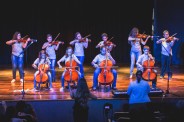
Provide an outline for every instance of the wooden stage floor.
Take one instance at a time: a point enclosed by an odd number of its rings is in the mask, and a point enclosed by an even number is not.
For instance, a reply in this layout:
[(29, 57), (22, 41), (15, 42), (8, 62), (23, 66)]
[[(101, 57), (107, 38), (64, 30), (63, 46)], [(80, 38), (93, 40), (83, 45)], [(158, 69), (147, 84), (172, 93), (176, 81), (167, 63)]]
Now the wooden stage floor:
[[(59, 90), (61, 86), (60, 77), (63, 71), (63, 68), (61, 69), (56, 68), (56, 82), (53, 82), (53, 85), (54, 91), (42, 90), (38, 92), (33, 91), (33, 76), (35, 71), (36, 70), (31, 67), (26, 67), (24, 70), (25, 74), (25, 78), (24, 89), (25, 93), (24, 96), (22, 92), (23, 86), (24, 85), (20, 83), (18, 69), (17, 72), (17, 80), (15, 83), (11, 83), (12, 77), (12, 73), (11, 66), (1, 66), (0, 71), (0, 100), (12, 101), (21, 100), (21, 99), (33, 101), (36, 100), (71, 100), (69, 93), (67, 89), (63, 92), (60, 92)], [(167, 96), (172, 97), (184, 98), (184, 68), (182, 67), (176, 66), (172, 66), (173, 77), (171, 81), (169, 83), (169, 92), (170, 92)], [(129, 78), (129, 66), (119, 66), (119, 68), (117, 68), (118, 75), (117, 80), (117, 89), (120, 90), (127, 90), (127, 88), (129, 84), (132, 80), (135, 80), (135, 75), (131, 81)], [(94, 68), (90, 66), (84, 66), (85, 76), (89, 88), (91, 89), (92, 85)], [(157, 70), (158, 72), (157, 83), (157, 87), (165, 92), (166, 89), (167, 91), (168, 79), (167, 81), (167, 76), (166, 74), (165, 79), (160, 79), (159, 76), (160, 70), (159, 66)], [(114, 99), (111, 91), (106, 92), (102, 91), (91, 91), (92, 93), (98, 97), (98, 99)], [(136, 71), (136, 69), (134, 69), (134, 74)], [(151, 82), (149, 82), (149, 83), (151, 87)], [(65, 86), (67, 85), (66, 83)]]

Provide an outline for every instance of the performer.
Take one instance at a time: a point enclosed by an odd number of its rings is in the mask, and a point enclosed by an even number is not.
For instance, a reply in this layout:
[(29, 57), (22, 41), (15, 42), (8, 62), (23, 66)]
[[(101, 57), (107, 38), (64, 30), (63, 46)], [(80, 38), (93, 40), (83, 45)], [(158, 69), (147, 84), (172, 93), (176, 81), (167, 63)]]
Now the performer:
[(147, 40), (152, 36), (147, 36), (145, 40), (143, 40), (143, 38), (138, 37), (139, 33), (139, 29), (135, 27), (130, 31), (128, 39), (128, 43), (131, 45), (130, 56), (131, 61), (130, 70), (130, 77), (128, 78), (132, 78), (133, 76), (133, 71), (135, 63), (140, 55), (142, 54), (141, 45), (141, 44), (145, 45), (147, 42)]
[(151, 117), (152, 117), (150, 113), (150, 107), (149, 107), (151, 103), (151, 99), (149, 98), (150, 88), (149, 83), (146, 81), (142, 79), (142, 74), (143, 74), (141, 70), (138, 70), (136, 73), (136, 80), (130, 83), (127, 90), (127, 94), (129, 95), (129, 109), (131, 120), (133, 122), (142, 120), (143, 121), (150, 121)]
[(21, 38), (21, 33), (19, 32), (15, 32), (12, 39), (6, 42), (7, 45), (11, 45), (12, 47), (11, 62), (12, 60), (12, 68), (13, 80), (12, 78), (11, 83), (14, 83), (16, 80), (16, 70), (18, 67), (19, 71), (20, 80), (21, 84), (23, 82), (24, 72), (23, 66), (24, 62), (24, 56), (23, 49), (26, 48), (28, 43), (31, 39), (29, 38)]
[[(38, 58), (36, 59), (32, 65), (33, 68), (38, 69), (35, 73), (34, 74), (34, 91), (39, 91), (37, 89), (37, 85), (36, 76), (40, 74), (38, 73), (42, 73), (41, 72), (40, 70), (42, 70), (42, 69), (39, 69), (39, 65), (40, 66), (44, 64), (47, 64), (43, 66), (43, 68), (43, 71), (45, 67), (45, 69), (48, 68), (47, 65), (49, 66), (51, 62), (50, 61), (45, 51), (46, 50), (41, 50), (39, 53)], [(49, 70), (45, 71), (47, 72), (42, 71), (47, 74), (48, 78), (49, 86), (50, 90), (53, 91), (51, 74)], [(42, 77), (44, 77), (43, 75)]]
[[(152, 64), (151, 65), (152, 61), (151, 63), (152, 60), (154, 64), (155, 62), (155, 60), (153, 56), (149, 53), (150, 49), (149, 46), (144, 46), (143, 49), (144, 54), (140, 55), (136, 63), (137, 67), (137, 70), (141, 70), (142, 72), (146, 71), (146, 67), (143, 67), (143, 66), (146, 60), (147, 61), (151, 61), (149, 62), (150, 64), (150, 68)], [(156, 76), (154, 79), (153, 81), (152, 79), (152, 88), (155, 89), (156, 89), (157, 76), (157, 71), (154, 69), (150, 69), (150, 72), (153, 72), (153, 75)], [(152, 75), (151, 73), (148, 75)]]
[(52, 40), (52, 35), (51, 34), (47, 34), (47, 42), (46, 42), (43, 44), (42, 49), (45, 49), (46, 50), (46, 54), (47, 53), (51, 63), (50, 66), (52, 78), (52, 82), (55, 82), (55, 74), (56, 76), (55, 71), (56, 57), (56, 52), (54, 51), (58, 50), (59, 47), (62, 42), (60, 41), (56, 44), (52, 44), (53, 38)]
[[(93, 79), (93, 90), (96, 90), (98, 85), (98, 77), (101, 71), (100, 67), (99, 66), (102, 61), (106, 60), (107, 57), (107, 60), (111, 60), (113, 64), (116, 64), (116, 62), (111, 55), (111, 54), (107, 52), (107, 50), (105, 46), (102, 46), (100, 49), (100, 54), (99, 54), (95, 57), (91, 63), (93, 67), (94, 66), (96, 68), (94, 72)], [(116, 88), (117, 72), (115, 69), (111, 69), (111, 71), (113, 74), (114, 79), (113, 77), (112, 89), (114, 90), (118, 89)]]
[(106, 46), (108, 53), (110, 53), (112, 51), (113, 47), (117, 46), (111, 42), (110, 41), (109, 39), (108, 41), (108, 34), (104, 33), (103, 32), (101, 36), (102, 40), (103, 41), (100, 41), (96, 47), (97, 48), (101, 48), (102, 46)]
[(164, 78), (164, 77), (166, 70), (169, 74), (169, 80), (171, 80), (172, 76), (170, 67), (172, 54), (172, 48), (176, 40), (178, 40), (178, 38), (171, 36), (170, 38), (169, 32), (168, 30), (164, 30), (163, 33), (163, 37), (165, 37), (160, 39), (155, 43), (160, 44), (161, 44), (161, 48), (162, 46), (161, 51), (161, 70), (160, 77), (161, 79)]
[(88, 43), (89, 39), (87, 38), (82, 38), (82, 37), (81, 33), (77, 32), (75, 34), (75, 39), (69, 43), (71, 44), (69, 45), (75, 45), (74, 50), (74, 55), (78, 58), (81, 63), (79, 65), (81, 76), (82, 77), (84, 77), (84, 70), (83, 65), (85, 57), (84, 48), (87, 48), (88, 47)]
[[(64, 62), (65, 62), (65, 66), (68, 61), (69, 61), (69, 62), (73, 60), (76, 62), (78, 63), (76, 64), (81, 64), (81, 63), (75, 55), (74, 53), (73, 55), (73, 51), (72, 47), (69, 46), (68, 48), (67, 46), (66, 53), (57, 63), (60, 69), (62, 68), (61, 64), (59, 63)], [(65, 78), (64, 80), (65, 75), (68, 70), (67, 71), (66, 67), (62, 74), (61, 79), (61, 86), (60, 91), (63, 92), (64, 88), (64, 84)], [(78, 80), (81, 78), (81, 73), (80, 72), (76, 70), (76, 71), (78, 74), (79, 79)]]

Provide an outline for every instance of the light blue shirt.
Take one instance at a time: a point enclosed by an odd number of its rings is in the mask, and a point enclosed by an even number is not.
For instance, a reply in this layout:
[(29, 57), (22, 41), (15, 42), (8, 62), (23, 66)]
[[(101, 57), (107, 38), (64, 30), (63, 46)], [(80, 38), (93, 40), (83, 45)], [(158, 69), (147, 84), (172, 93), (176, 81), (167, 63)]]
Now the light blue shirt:
[(150, 102), (150, 99), (148, 95), (150, 91), (150, 87), (147, 81), (143, 80), (142, 79), (139, 83), (136, 81), (134, 81), (130, 82), (129, 86), (128, 87), (127, 93), (129, 96), (129, 104), (140, 103)]
[[(22, 45), (24, 44), (17, 42), (13, 44), (12, 47), (12, 54), (19, 57), (23, 57), (24, 52), (23, 54), (22, 51), (23, 53), (23, 46)], [(21, 55), (21, 53), (22, 53), (22, 54)]]

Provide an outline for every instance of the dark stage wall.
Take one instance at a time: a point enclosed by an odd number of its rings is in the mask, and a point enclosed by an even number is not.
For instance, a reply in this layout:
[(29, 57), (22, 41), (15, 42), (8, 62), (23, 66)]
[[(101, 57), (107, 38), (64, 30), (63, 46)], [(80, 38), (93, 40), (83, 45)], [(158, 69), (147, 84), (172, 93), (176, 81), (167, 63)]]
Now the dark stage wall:
[[(70, 41), (74, 39), (74, 35), (78, 30), (84, 36), (91, 34), (91, 37), (88, 37), (93, 41), (89, 43), (89, 47), (85, 51), (85, 63), (90, 64), (94, 57), (99, 53), (99, 49), (96, 49), (95, 47), (101, 39), (101, 33), (106, 32), (109, 36), (109, 38), (114, 37), (113, 41), (117, 46), (112, 50), (112, 55), (118, 63), (125, 64), (130, 62), (130, 55), (129, 57), (130, 46), (127, 42), (128, 35), (130, 31), (133, 27), (138, 27), (141, 33), (152, 34), (152, 13), (154, 4), (154, 0), (127, 1), (123, 4), (121, 0), (111, 1), (99, 0), (101, 1), (79, 0), (62, 0), (64, 1), (56, 2), (52, 1), (43, 3), (37, 2), (24, 2), (20, 4), (19, 2), (1, 4), (2, 7), (0, 9), (1, 13), (0, 32), (0, 41), (1, 39), (0, 48), (0, 65), (11, 64), (11, 46), (6, 45), (5, 42), (11, 39), (15, 31), (20, 31), (23, 37), (28, 34), (31, 38), (39, 40), (31, 45), (25, 53), (25, 63), (30, 65), (37, 57), (39, 51), (40, 51), (43, 44), (46, 40), (46, 34), (51, 33), (55, 38), (58, 33), (62, 33), (58, 39), (65, 42), (65, 44), (60, 46), (59, 50), (56, 52), (58, 61), (64, 54), (65, 50), (68, 45)], [(149, 40), (148, 44), (153, 51), (153, 41)]]

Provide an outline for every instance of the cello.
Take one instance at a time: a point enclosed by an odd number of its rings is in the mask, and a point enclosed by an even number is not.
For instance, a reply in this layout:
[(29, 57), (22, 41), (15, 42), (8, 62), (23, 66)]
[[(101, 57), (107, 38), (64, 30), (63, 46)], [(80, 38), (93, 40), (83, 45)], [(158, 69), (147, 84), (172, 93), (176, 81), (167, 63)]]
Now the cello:
[(39, 73), (36, 75), (36, 81), (39, 83), (45, 83), (48, 79), (47, 71), (49, 70), (49, 65), (45, 63), (41, 64), (38, 66)]
[(67, 82), (71, 82), (78, 81), (79, 76), (78, 78), (78, 71), (77, 73), (76, 69), (78, 66), (77, 67), (77, 62), (71, 58), (73, 57), (71, 56), (70, 55), (70, 60), (65, 63), (66, 72), (65, 73), (64, 78)]
[(107, 85), (112, 84), (114, 77), (113, 76), (113, 72), (112, 74), (111, 69), (113, 65), (112, 61), (107, 59), (107, 50), (105, 46), (106, 52), (105, 56), (106, 54), (106, 59), (101, 62), (99, 66), (99, 68), (102, 68), (100, 73), (98, 77), (98, 82), (103, 85)]
[(142, 76), (144, 80), (150, 81), (155, 79), (156, 77), (156, 73), (153, 71), (155, 62), (154, 63), (154, 59), (147, 58), (149, 59), (143, 62), (143, 69), (144, 67)]

